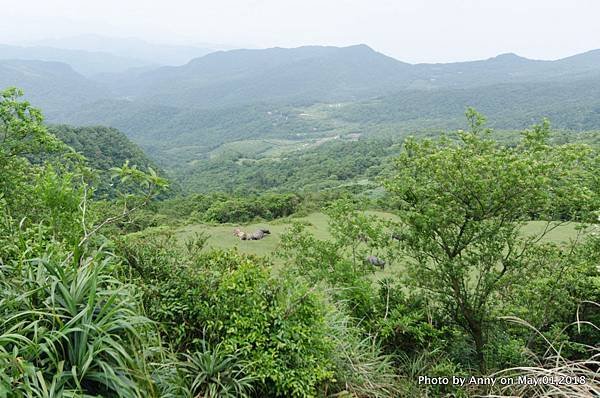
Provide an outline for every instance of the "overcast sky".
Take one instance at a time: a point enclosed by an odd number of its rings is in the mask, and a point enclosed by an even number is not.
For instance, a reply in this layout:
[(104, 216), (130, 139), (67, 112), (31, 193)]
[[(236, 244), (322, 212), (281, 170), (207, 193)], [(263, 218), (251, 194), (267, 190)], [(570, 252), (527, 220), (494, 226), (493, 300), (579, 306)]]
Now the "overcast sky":
[(310, 44), (335, 45), (366, 44), (381, 52), (407, 62), (441, 62), (487, 58), (505, 52), (513, 52), (530, 58), (554, 59), (600, 47), (600, 0), (317, 0), (164, 0), (0, 0), (0, 43), (12, 43), (89, 33), (117, 36), (138, 37), (160, 43), (218, 43), (236, 46), (269, 47), (275, 46), (292, 47)]

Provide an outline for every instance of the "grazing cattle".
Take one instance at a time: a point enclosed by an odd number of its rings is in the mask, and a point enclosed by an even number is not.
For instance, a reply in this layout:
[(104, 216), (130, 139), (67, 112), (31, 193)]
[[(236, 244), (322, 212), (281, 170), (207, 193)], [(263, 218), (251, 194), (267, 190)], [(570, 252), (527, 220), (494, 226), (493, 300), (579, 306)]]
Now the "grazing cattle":
[(258, 230), (253, 233), (249, 235), (249, 240), (260, 240), (264, 238), (265, 234), (262, 230)]
[(242, 240), (260, 240), (264, 238), (265, 236), (270, 234), (270, 231), (267, 229), (259, 229), (253, 233), (247, 233), (242, 231), (238, 228), (235, 228), (233, 234), (238, 237)]
[(372, 255), (368, 255), (365, 260), (370, 264), (377, 267), (381, 268), (383, 270), (385, 266), (386, 262), (382, 259)]
[(233, 232), (233, 235), (236, 236), (242, 240), (247, 240), (247, 234), (244, 232), (239, 228), (235, 228)]

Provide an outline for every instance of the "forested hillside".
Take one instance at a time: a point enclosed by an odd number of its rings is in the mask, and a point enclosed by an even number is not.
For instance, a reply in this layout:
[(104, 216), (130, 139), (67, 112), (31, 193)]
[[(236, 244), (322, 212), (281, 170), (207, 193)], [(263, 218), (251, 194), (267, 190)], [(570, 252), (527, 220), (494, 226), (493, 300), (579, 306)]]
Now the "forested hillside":
[(135, 0), (30, 0), (3, 3), (0, 19), (0, 398), (600, 398), (600, 23), (600, 1), (444, 0), (427, 1)]
[(364, 45), (340, 48), (332, 47), (302, 47), (294, 49), (236, 50), (213, 53), (194, 60), (183, 66), (159, 69), (145, 73), (118, 88), (118, 94), (157, 104), (167, 104), (179, 107), (210, 108), (260, 103), (307, 104), (318, 102), (343, 101), (391, 92), (409, 83), (410, 75), (410, 66), (376, 52)]
[(600, 71), (586, 78), (563, 81), (557, 81), (499, 84), (475, 88), (444, 89), (433, 91), (407, 91), (369, 101), (350, 103), (329, 109), (332, 118), (367, 126), (376, 131), (379, 127), (395, 123), (401, 128), (422, 129), (433, 128), (437, 129), (458, 128), (461, 122), (460, 114), (469, 106), (473, 106), (491, 116), (494, 121), (492, 125), (498, 129), (522, 129), (546, 116), (553, 121), (553, 125), (559, 128), (577, 131), (596, 129), (600, 126)]
[(74, 104), (89, 103), (109, 96), (109, 92), (99, 84), (93, 82), (74, 71), (69, 65), (63, 63), (32, 60), (4, 60), (0, 58), (0, 87), (6, 88), (16, 86), (26, 90), (28, 99), (38, 106), (43, 107), (49, 112), (59, 112), (72, 109)]
[(363, 190), (377, 186), (375, 180), (390, 162), (390, 157), (398, 153), (400, 143), (390, 140), (371, 140), (331, 141), (311, 148), (291, 150), (285, 153), (262, 152), (253, 156), (247, 151), (248, 141), (244, 145), (244, 149), (238, 152), (233, 149), (218, 155), (213, 159), (204, 160), (179, 169), (172, 174), (189, 192), (208, 192), (219, 191), (245, 193), (270, 191), (297, 192), (311, 192), (351, 185), (361, 184)]
[(166, 67), (147, 72), (127, 81), (119, 81), (119, 85), (114, 87), (116, 94), (151, 103), (181, 107), (210, 108), (255, 103), (311, 104), (317, 102), (344, 102), (408, 90), (431, 90), (449, 88), (470, 88), (504, 84), (531, 82), (562, 82), (590, 77), (597, 77), (600, 73), (600, 51), (594, 51), (555, 61), (534, 61), (508, 53), (487, 60), (445, 64), (419, 64), (413, 65), (401, 62), (377, 52), (365, 45), (357, 45), (343, 48), (314, 46), (289, 49), (278, 48), (259, 50), (237, 50), (213, 53), (193, 60), (185, 65), (177, 67)]
[[(239, 150), (249, 151), (248, 142), (213, 149), (214, 163), (231, 158), (224, 168), (232, 173), (201, 177), (238, 183), (241, 192), (200, 194), (164, 199), (169, 182), (150, 168), (146, 158), (117, 131), (100, 127), (44, 126), (42, 113), (22, 100), (17, 89), (0, 92), (0, 397), (201, 397), (212, 398), (355, 397), (359, 398), (513, 396), (531, 397), (556, 396), (591, 397), (600, 392), (597, 364), (600, 336), (600, 246), (598, 225), (600, 158), (596, 133), (554, 134), (547, 122), (510, 134), (488, 130), (485, 118), (470, 107), (462, 131), (404, 140), (363, 140), (357, 135), (314, 144), (309, 151), (275, 152), (279, 149), (255, 144), (255, 158), (239, 159)], [(111, 167), (114, 195), (104, 200), (91, 195), (98, 180), (90, 177)], [(366, 177), (372, 195), (339, 185)], [(264, 192), (275, 187), (299, 192)], [(88, 161), (71, 149), (81, 150)]]
[[(361, 137), (399, 138), (411, 134), (423, 134), (461, 127), (461, 115), (467, 107), (473, 106), (490, 116), (493, 127), (499, 130), (522, 129), (548, 116), (556, 129), (578, 131), (600, 129), (600, 51), (593, 51), (554, 61), (531, 60), (512, 54), (504, 54), (487, 60), (441, 64), (408, 64), (383, 55), (364, 45), (346, 47), (311, 46), (288, 49), (241, 50), (221, 51), (198, 57), (181, 66), (133, 68), (121, 73), (105, 73), (88, 78), (78, 74), (65, 64), (25, 60), (0, 60), (0, 85), (25, 87), (28, 98), (36, 105), (44, 107), (49, 122), (77, 125), (103, 125), (120, 129), (165, 169), (187, 168), (213, 158), (213, 154), (233, 142), (276, 140), (294, 141), (297, 149), (340, 136), (359, 133)], [(164, 53), (192, 54), (200, 49), (163, 48)], [(42, 57), (35, 48), (18, 50), (19, 57)], [(152, 50), (141, 43), (131, 43), (133, 54)], [(99, 41), (94, 49), (101, 50), (119, 43)], [(76, 40), (70, 47), (78, 48)]]
[(111, 178), (111, 168), (119, 167), (128, 162), (145, 170), (149, 168), (160, 171), (159, 167), (135, 144), (128, 139), (123, 133), (113, 128), (99, 126), (89, 127), (77, 127), (65, 125), (54, 125), (49, 127), (48, 131), (77, 152), (85, 157), (87, 165), (98, 173), (98, 179), (95, 183), (97, 190), (97, 195), (103, 196), (107, 195), (114, 196), (113, 182)]

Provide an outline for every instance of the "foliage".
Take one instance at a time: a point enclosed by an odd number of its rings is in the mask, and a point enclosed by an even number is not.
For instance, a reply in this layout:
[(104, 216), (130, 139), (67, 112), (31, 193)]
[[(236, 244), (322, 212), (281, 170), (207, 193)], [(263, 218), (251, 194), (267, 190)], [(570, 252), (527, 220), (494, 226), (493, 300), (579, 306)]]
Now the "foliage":
[[(3, 123), (0, 127), (4, 140), (0, 142), (0, 159), (2, 175), (0, 182), (0, 292), (0, 381), (0, 395), (21, 396), (85, 396), (110, 395), (136, 397), (156, 395), (145, 356), (157, 343), (151, 322), (142, 316), (135, 290), (113, 277), (117, 260), (100, 243), (105, 240), (97, 234), (111, 220), (97, 221), (102, 215), (89, 213), (85, 168), (79, 164), (81, 158), (64, 147), (43, 127), (41, 114), (27, 103), (18, 101), (18, 90), (4, 92), (0, 106)], [(144, 191), (165, 184), (159, 177), (133, 171), (126, 165), (120, 170), (122, 174), (134, 175)], [(51, 152), (66, 151), (67, 155), (61, 163), (31, 163), (29, 156), (47, 157)]]
[(114, 198), (117, 194), (119, 188), (114, 186), (115, 182), (110, 175), (110, 170), (114, 167), (121, 167), (126, 161), (143, 169), (156, 169), (160, 175), (164, 174), (144, 153), (139, 147), (132, 142), (122, 133), (116, 129), (99, 126), (89, 127), (75, 127), (64, 125), (55, 125), (48, 128), (48, 132), (77, 152), (85, 157), (88, 166), (97, 172), (98, 176), (94, 184), (96, 196)]
[(525, 279), (538, 258), (537, 245), (547, 229), (538, 236), (523, 237), (520, 233), (520, 223), (536, 216), (551, 221), (562, 217), (589, 220), (589, 209), (598, 206), (598, 195), (593, 191), (591, 170), (593, 157), (589, 148), (582, 146), (551, 146), (547, 145), (548, 125), (544, 124), (526, 132), (517, 147), (501, 147), (489, 138), (489, 131), (484, 128), (485, 119), (470, 109), (467, 113), (471, 131), (458, 133), (458, 141), (451, 141), (446, 138), (422, 141), (406, 140), (404, 151), (397, 161), (395, 176), (387, 181), (386, 187), (399, 198), (399, 241), (410, 261), (406, 263), (409, 283), (434, 293), (444, 305), (450, 318), (467, 332), (473, 340), (480, 369), (485, 370), (484, 354), (495, 305), (502, 290)]
[(331, 357), (336, 367), (335, 382), (331, 387), (331, 391), (340, 390), (337, 396), (343, 396), (347, 394), (358, 397), (398, 397), (401, 392), (398, 378), (392, 362), (392, 357), (384, 354), (378, 345), (377, 339), (371, 336), (365, 337), (359, 327), (351, 325), (352, 321), (346, 316), (337, 311), (330, 314), (333, 330), (332, 337), (336, 347)]
[(147, 336), (151, 321), (141, 316), (134, 291), (111, 276), (111, 257), (99, 252), (84, 259), (79, 265), (48, 255), (44, 258), (27, 260), (5, 266), (2, 273), (4, 296), (0, 303), (0, 312), (3, 320), (0, 326), (0, 374), (4, 375), (0, 381), (0, 392), (28, 396), (49, 391), (50, 396), (75, 395), (83, 392), (85, 396), (116, 395), (127, 397), (142, 397), (153, 392), (143, 354), (152, 342)]
[[(191, 167), (179, 168), (175, 174), (177, 179), (192, 192), (224, 191), (242, 193), (251, 193), (269, 191), (316, 191), (354, 184), (366, 179), (375, 177), (379, 173), (396, 149), (392, 140), (373, 140), (327, 142), (313, 148), (304, 148), (276, 157), (250, 156), (242, 154), (232, 157), (220, 157), (194, 163)], [(364, 188), (372, 187), (368, 185)]]
[(12, 158), (38, 152), (42, 150), (54, 149), (58, 145), (53, 136), (47, 134), (46, 130), (42, 125), (43, 118), (41, 112), (34, 108), (30, 107), (29, 103), (18, 100), (24, 93), (20, 90), (13, 87), (2, 92), (0, 96), (0, 132), (2, 140), (1, 151), (2, 158)]
[[(386, 161), (395, 152), (382, 141), (326, 144), (313, 153), (284, 156), (269, 176), (288, 176), (272, 185), (274, 191), (290, 183), (317, 186), (335, 186), (339, 176), (320, 174), (323, 167), (340, 174), (335, 164), (349, 168), (343, 179), (351, 185), (318, 193), (212, 193), (154, 201), (169, 185), (154, 168), (111, 164), (122, 152), (97, 146), (86, 164), (82, 156), (47, 132), (39, 112), (19, 99), (19, 90), (9, 90), (0, 97), (0, 396), (220, 397), (225, 396), (270, 397), (328, 397), (466, 396), (501, 393), (541, 396), (553, 393), (586, 396), (597, 390), (598, 309), (600, 245), (596, 226), (600, 187), (600, 159), (591, 147), (578, 144), (551, 145), (547, 123), (525, 131), (517, 143), (510, 134), (497, 142), (478, 113), (467, 111), (471, 131), (432, 140), (407, 140), (394, 168)], [(283, 268), (262, 258), (206, 248), (209, 237), (204, 231), (183, 239), (171, 235), (169, 225), (189, 222), (246, 222), (257, 218), (272, 219), (323, 209), (313, 235), (300, 221), (292, 224), (276, 249)], [(588, 384), (567, 387), (514, 385), (498, 390), (482, 386), (423, 385), (418, 377), (485, 375), (488, 368), (515, 376), (586, 376)], [(100, 180), (112, 178), (112, 198), (97, 201), (93, 168), (104, 168)], [(573, 232), (571, 242), (553, 243), (543, 237), (565, 223)], [(386, 179), (387, 192), (354, 183), (362, 177)], [(104, 129), (60, 130), (100, 134), (80, 150), (102, 144)], [(366, 210), (375, 204), (396, 209), (398, 217)], [(307, 170), (290, 170), (287, 166), (304, 164)], [(285, 222), (271, 229), (278, 236)], [(222, 234), (228, 227), (215, 226)]]
[(324, 304), (314, 291), (289, 279), (273, 279), (259, 259), (244, 257), (232, 252), (187, 253), (173, 245), (169, 239), (159, 237), (152, 240), (125, 242), (121, 248), (130, 268), (126, 270), (132, 280), (144, 290), (144, 304), (149, 317), (161, 323), (163, 336), (178, 351), (202, 351), (204, 342), (214, 346), (218, 345), (225, 355), (235, 354), (241, 361), (247, 362), (244, 373), (258, 382), (253, 383), (263, 396), (313, 396), (322, 383), (332, 379), (332, 365), (329, 359), (333, 348), (328, 336)]
[(213, 348), (209, 348), (204, 344), (201, 352), (195, 352), (191, 355), (185, 355), (185, 362), (181, 362), (181, 367), (186, 379), (190, 380), (190, 392), (195, 396), (200, 396), (208, 398), (226, 398), (247, 397), (252, 389), (253, 378), (248, 376), (244, 375), (244, 369), (240, 364), (241, 362), (236, 354), (225, 354), (219, 345)]
[[(597, 330), (597, 325), (581, 317), (577, 313), (577, 319), (552, 340), (546, 338), (542, 333), (529, 323), (519, 318), (507, 316), (506, 320), (531, 330), (542, 337), (547, 348), (543, 355), (535, 356), (535, 362), (530, 366), (519, 366), (503, 369), (492, 376), (511, 378), (517, 382), (495, 388), (497, 396), (516, 396), (546, 397), (553, 396), (587, 397), (596, 395), (600, 393), (600, 381), (597, 370), (600, 363), (600, 354), (598, 344), (585, 347), (585, 357), (577, 360), (572, 360), (565, 356), (562, 349), (565, 342), (560, 335), (570, 328), (580, 331), (581, 327), (590, 327)], [(598, 309), (600, 304), (593, 302), (586, 303)]]

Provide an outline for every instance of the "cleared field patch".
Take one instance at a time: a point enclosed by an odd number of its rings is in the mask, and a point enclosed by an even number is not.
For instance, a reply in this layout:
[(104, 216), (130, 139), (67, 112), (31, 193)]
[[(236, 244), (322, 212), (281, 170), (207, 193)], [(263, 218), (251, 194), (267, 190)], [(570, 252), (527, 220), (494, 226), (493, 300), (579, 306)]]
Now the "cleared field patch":
[[(290, 218), (279, 220), (260, 222), (242, 225), (238, 224), (226, 224), (218, 225), (196, 224), (182, 227), (174, 231), (176, 238), (182, 242), (194, 235), (194, 233), (205, 232), (211, 236), (207, 243), (207, 247), (227, 249), (236, 247), (240, 252), (245, 253), (273, 257), (271, 256), (277, 249), (281, 239), (281, 235), (288, 229), (293, 222), (300, 222), (307, 225), (307, 229), (315, 235), (318, 239), (326, 240), (331, 237), (328, 231), (328, 227), (329, 217), (322, 213), (316, 212), (304, 217)], [(244, 231), (253, 232), (259, 228), (266, 228), (270, 230), (271, 234), (262, 240), (256, 241), (242, 241), (237, 237), (233, 235), (233, 231), (237, 226)], [(370, 211), (367, 213), (377, 215), (387, 219), (396, 217), (390, 213)]]
[[(194, 233), (205, 232), (209, 234), (210, 238), (207, 243), (207, 247), (224, 249), (237, 248), (240, 252), (250, 254), (272, 257), (271, 255), (275, 252), (281, 240), (281, 236), (289, 227), (293, 221), (299, 221), (307, 224), (310, 231), (314, 233), (319, 239), (328, 239), (330, 236), (327, 230), (327, 226), (328, 220), (327, 216), (321, 213), (313, 213), (306, 217), (255, 223), (243, 225), (233, 224), (212, 225), (200, 224), (191, 225), (180, 228), (175, 231), (175, 235), (178, 240), (183, 241), (193, 236)], [(271, 234), (263, 239), (258, 241), (243, 241), (233, 235), (233, 229), (238, 227), (247, 232), (253, 232), (259, 228), (265, 228), (270, 230)]]
[[(331, 237), (328, 231), (329, 218), (325, 214), (317, 212), (304, 217), (288, 218), (269, 222), (265, 221), (242, 225), (238, 224), (228, 224), (216, 225), (198, 224), (190, 225), (179, 228), (174, 231), (175, 236), (181, 243), (195, 234), (203, 231), (211, 236), (206, 245), (210, 248), (229, 249), (234, 248), (243, 253), (268, 257), (277, 265), (282, 265), (281, 261), (276, 255), (282, 236), (294, 221), (302, 222), (307, 225), (307, 229), (314, 234), (317, 239), (326, 240)], [(578, 236), (577, 223), (564, 223), (548, 232), (543, 241), (558, 243), (567, 243)], [(247, 232), (253, 232), (260, 228), (268, 228), (272, 234), (261, 240), (257, 241), (243, 241), (233, 235), (233, 229), (238, 227)], [(541, 221), (534, 221), (526, 224), (523, 229), (524, 235), (538, 234), (544, 230), (546, 223)], [(390, 220), (397, 220), (396, 216), (390, 213), (374, 211), (366, 212)], [(397, 265), (387, 268), (382, 274), (388, 275), (396, 271)], [(399, 264), (398, 259), (394, 259), (393, 264)]]
[[(550, 242), (560, 244), (565, 244), (572, 240), (585, 236), (586, 230), (580, 230), (581, 224), (573, 222), (565, 222), (560, 224), (554, 223), (551, 224), (550, 228), (542, 241), (545, 242)], [(547, 227), (548, 223), (543, 221), (530, 221), (523, 227), (522, 231), (524, 235), (537, 235), (543, 232), (546, 227)]]

